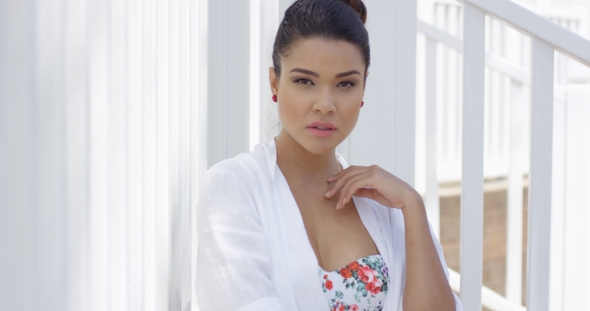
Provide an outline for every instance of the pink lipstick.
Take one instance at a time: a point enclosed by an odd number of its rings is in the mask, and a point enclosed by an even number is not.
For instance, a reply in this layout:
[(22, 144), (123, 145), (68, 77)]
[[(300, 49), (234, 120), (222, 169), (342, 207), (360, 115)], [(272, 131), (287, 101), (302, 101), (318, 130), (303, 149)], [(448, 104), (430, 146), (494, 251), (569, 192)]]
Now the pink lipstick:
[(332, 135), (336, 132), (337, 129), (335, 125), (329, 122), (318, 121), (314, 121), (316, 122), (313, 122), (307, 126), (307, 130), (312, 134), (319, 137), (328, 137)]

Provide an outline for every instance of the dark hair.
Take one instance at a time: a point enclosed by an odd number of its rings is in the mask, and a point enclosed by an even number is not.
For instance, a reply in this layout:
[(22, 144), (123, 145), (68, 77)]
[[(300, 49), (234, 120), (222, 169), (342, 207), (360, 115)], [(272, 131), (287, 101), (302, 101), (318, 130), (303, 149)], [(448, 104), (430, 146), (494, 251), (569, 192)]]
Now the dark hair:
[(366, 65), (365, 73), (370, 63), (370, 51), (368, 33), (364, 25), (367, 17), (366, 7), (361, 0), (297, 0), (288, 8), (278, 30), (273, 47), (272, 60), (278, 79), (281, 72), (280, 57), (285, 56), (293, 42), (302, 39), (316, 37), (332, 40), (343, 40), (356, 45), (360, 48)]

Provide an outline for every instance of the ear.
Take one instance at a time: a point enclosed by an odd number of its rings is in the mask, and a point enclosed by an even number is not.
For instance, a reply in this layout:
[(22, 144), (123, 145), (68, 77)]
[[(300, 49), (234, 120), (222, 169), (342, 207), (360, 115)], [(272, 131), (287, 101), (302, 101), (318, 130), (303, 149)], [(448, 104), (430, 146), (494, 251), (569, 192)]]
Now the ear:
[(277, 94), (278, 92), (278, 87), (279, 83), (275, 68), (271, 66), (270, 68), (269, 66), (269, 82), (272, 94)]

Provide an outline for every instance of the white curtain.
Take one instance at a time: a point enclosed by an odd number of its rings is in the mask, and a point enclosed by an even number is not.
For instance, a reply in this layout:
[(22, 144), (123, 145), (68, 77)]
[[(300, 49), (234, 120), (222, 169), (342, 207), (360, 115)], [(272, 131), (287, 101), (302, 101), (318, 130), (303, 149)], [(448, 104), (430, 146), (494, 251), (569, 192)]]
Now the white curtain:
[(0, 1), (0, 310), (196, 310), (192, 291), (194, 213), (198, 176), (206, 169), (203, 147), (203, 83), (199, 65), (203, 60), (206, 2), (183, 0), (42, 0)]

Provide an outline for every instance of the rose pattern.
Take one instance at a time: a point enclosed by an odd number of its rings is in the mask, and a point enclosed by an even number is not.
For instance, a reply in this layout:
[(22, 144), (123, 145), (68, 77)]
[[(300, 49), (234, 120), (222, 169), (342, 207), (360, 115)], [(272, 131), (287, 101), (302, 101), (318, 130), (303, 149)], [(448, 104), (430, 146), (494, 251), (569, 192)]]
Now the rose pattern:
[(328, 300), (331, 311), (382, 311), (386, 293), (388, 289), (389, 278), (388, 269), (385, 264), (381, 255), (371, 255), (353, 262), (337, 270), (330, 272), (325, 271), (319, 267), (319, 277), (322, 283), (322, 288)]

